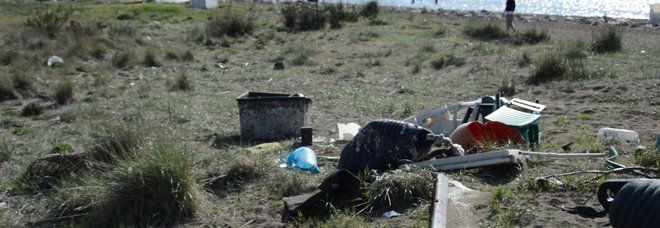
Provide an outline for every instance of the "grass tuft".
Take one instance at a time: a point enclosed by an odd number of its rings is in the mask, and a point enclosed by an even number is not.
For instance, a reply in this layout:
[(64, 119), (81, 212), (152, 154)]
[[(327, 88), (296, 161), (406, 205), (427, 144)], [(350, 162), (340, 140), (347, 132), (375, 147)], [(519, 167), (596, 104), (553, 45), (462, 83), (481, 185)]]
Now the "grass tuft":
[(512, 37), (512, 42), (517, 45), (527, 44), (532, 45), (540, 43), (549, 41), (550, 40), (550, 36), (548, 35), (547, 31), (540, 31), (535, 28), (537, 27), (532, 27), (519, 34), (516, 34), (516, 36)]
[(66, 78), (59, 81), (55, 88), (54, 97), (57, 103), (61, 105), (63, 105), (73, 101), (74, 91), (74, 85), (73, 81), (68, 78)]
[(234, 10), (230, 7), (226, 7), (224, 11), (221, 15), (216, 16), (209, 20), (206, 25), (206, 31), (209, 36), (218, 37), (228, 36), (235, 37), (241, 36), (252, 33), (255, 27), (254, 23), (254, 19), (246, 15), (246, 13)]
[(430, 171), (421, 171), (411, 172), (395, 171), (391, 173), (386, 173), (379, 179), (367, 186), (363, 193), (366, 199), (376, 208), (404, 209), (413, 206), (421, 201), (432, 202), (435, 180), (435, 175)]
[(45, 108), (41, 105), (40, 104), (31, 102), (23, 108), (21, 112), (21, 116), (29, 117), (30, 116), (36, 116), (42, 114), (45, 110)]
[(112, 59), (112, 65), (116, 67), (116, 68), (123, 69), (127, 68), (133, 64), (135, 57), (135, 53), (130, 50), (126, 50), (128, 51), (123, 51), (115, 53)]
[(461, 67), (461, 66), (465, 65), (466, 61), (465, 57), (460, 57), (453, 54), (448, 54), (436, 59), (435, 59), (431, 61), (431, 66), (436, 70), (440, 70), (446, 67), (451, 66)]
[(96, 161), (102, 162), (110, 164), (114, 164), (118, 161), (133, 157), (135, 155), (136, 151), (142, 144), (142, 135), (136, 130), (128, 126), (120, 125), (109, 125), (103, 127), (104, 129), (95, 137), (94, 144), (91, 149), (90, 158)]
[(157, 58), (154, 50), (149, 49), (145, 54), (143, 62), (144, 65), (148, 67), (160, 67), (162, 64), (158, 58)]
[(506, 30), (499, 24), (495, 22), (488, 22), (482, 23), (474, 21), (469, 21), (464, 29), (464, 33), (468, 36), (473, 38), (485, 40), (492, 40), (501, 39), (505, 38), (509, 36)]
[(104, 177), (104, 193), (91, 215), (84, 223), (85, 225), (118, 227), (123, 226), (169, 226), (185, 220), (193, 216), (199, 205), (199, 192), (192, 169), (192, 164), (188, 156), (188, 152), (183, 149), (173, 145), (160, 144), (148, 149), (144, 149), (136, 159), (122, 164), (116, 169)]
[(182, 72), (169, 87), (170, 91), (185, 91), (192, 90), (193, 88), (192, 81), (190, 80), (188, 75), (184, 72)]
[(592, 50), (597, 53), (610, 53), (617, 52), (622, 50), (622, 44), (623, 34), (622, 30), (618, 29), (614, 27), (608, 27), (608, 29), (600, 33), (595, 39), (592, 44)]
[(11, 81), (9, 79), (2, 77), (0, 83), (0, 101), (10, 100), (12, 99), (16, 99), (18, 98), (13, 88)]
[(188, 49), (188, 50), (181, 55), (181, 59), (185, 61), (194, 61), (195, 59), (194, 55), (192, 51)]

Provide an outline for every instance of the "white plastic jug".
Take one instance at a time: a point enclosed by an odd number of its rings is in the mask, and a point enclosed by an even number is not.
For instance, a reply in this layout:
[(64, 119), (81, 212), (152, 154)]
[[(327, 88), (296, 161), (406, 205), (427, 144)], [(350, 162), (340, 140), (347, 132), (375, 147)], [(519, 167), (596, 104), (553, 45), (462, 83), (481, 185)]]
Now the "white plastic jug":
[(627, 144), (631, 144), (635, 145), (639, 143), (639, 137), (637, 132), (629, 130), (624, 129), (606, 128), (601, 128), (598, 132), (598, 137), (597, 135), (599, 141), (605, 140), (609, 138), (612, 138), (618, 140), (623, 143)]

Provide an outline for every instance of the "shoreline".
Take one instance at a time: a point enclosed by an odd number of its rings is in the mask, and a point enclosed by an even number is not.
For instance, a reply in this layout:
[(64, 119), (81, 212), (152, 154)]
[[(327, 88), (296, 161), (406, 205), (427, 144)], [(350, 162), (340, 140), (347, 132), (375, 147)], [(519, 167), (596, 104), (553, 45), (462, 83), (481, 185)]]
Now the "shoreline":
[[(589, 16), (567, 15), (543, 14), (515, 13), (516, 19), (522, 22), (574, 22), (580, 24), (587, 24), (595, 26), (604, 24), (621, 26), (634, 28), (639, 27), (660, 28), (660, 24), (652, 24), (649, 19), (627, 18), (621, 18), (605, 16)], [(477, 17), (491, 19), (502, 19), (501, 12), (485, 10), (468, 10), (436, 9), (432, 9), (402, 6), (392, 6), (378, 5), (383, 9), (392, 12), (402, 12), (423, 13), (440, 15), (445, 16), (455, 16), (464, 18)], [(239, 1), (234, 2), (255, 2), (267, 4), (288, 4), (297, 2), (299, 1), (281, 0), (269, 0)], [(363, 4), (343, 3), (349, 5), (361, 5)], [(334, 3), (326, 3), (319, 1), (320, 4), (336, 4)], [(308, 3), (314, 3), (316, 2), (302, 1)]]

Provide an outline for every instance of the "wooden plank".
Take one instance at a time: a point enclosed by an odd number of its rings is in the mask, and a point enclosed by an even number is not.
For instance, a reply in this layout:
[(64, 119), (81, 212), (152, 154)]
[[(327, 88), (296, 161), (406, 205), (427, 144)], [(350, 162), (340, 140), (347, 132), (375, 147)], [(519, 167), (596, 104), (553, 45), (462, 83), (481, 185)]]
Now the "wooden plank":
[(445, 228), (447, 223), (447, 210), (448, 200), (449, 180), (446, 176), (442, 174), (438, 174), (436, 183), (435, 187), (434, 202), (432, 216), (430, 226), (432, 228)]

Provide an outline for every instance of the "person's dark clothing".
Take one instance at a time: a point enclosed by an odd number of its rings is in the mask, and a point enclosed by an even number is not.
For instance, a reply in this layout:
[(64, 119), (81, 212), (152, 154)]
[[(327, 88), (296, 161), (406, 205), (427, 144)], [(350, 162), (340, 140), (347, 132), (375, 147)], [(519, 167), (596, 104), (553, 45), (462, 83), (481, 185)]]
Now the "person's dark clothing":
[(513, 12), (515, 9), (515, 0), (507, 0), (506, 5), (505, 11), (508, 11)]

